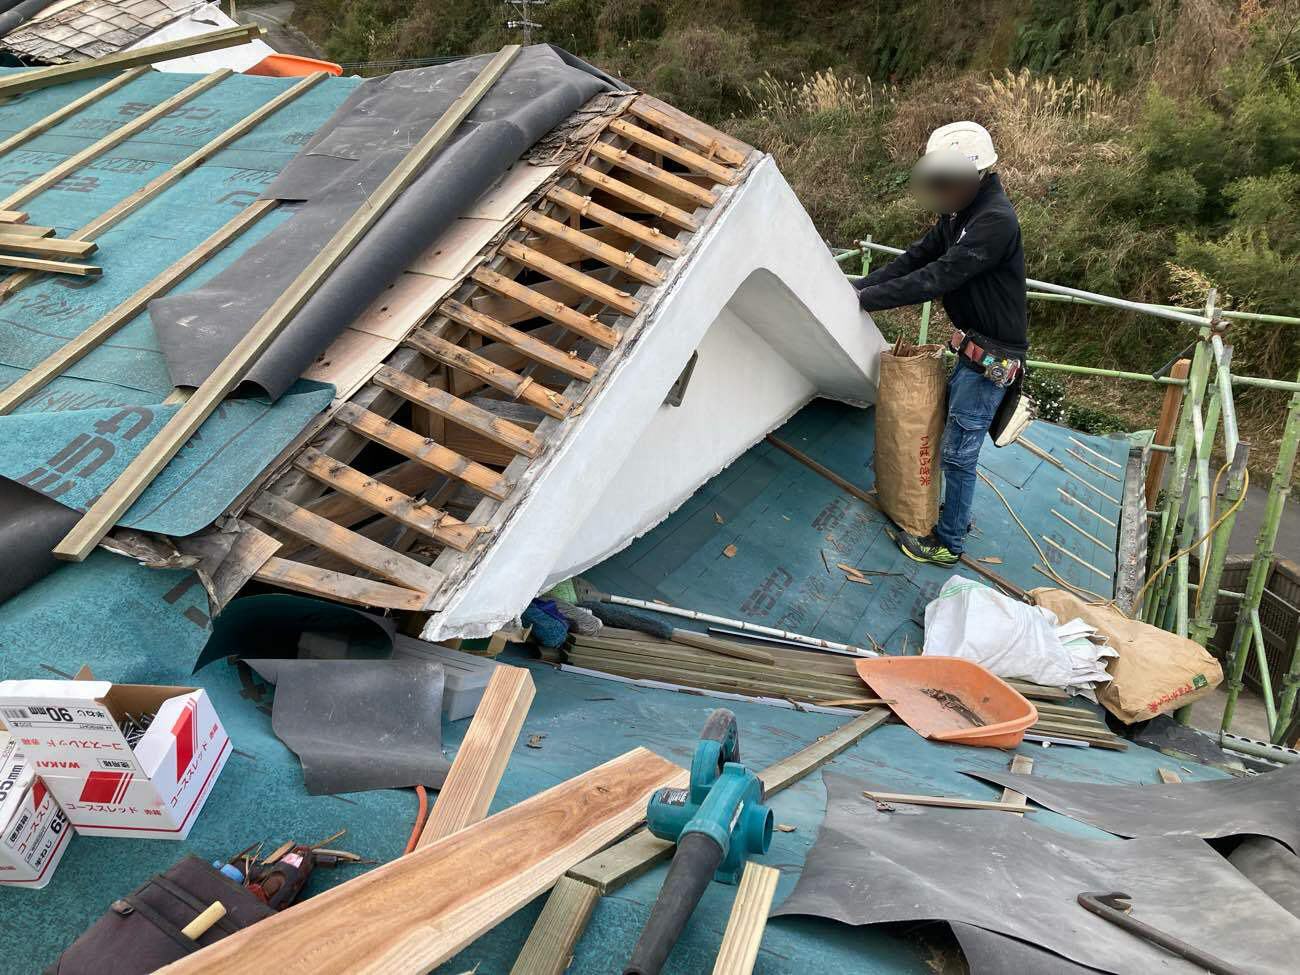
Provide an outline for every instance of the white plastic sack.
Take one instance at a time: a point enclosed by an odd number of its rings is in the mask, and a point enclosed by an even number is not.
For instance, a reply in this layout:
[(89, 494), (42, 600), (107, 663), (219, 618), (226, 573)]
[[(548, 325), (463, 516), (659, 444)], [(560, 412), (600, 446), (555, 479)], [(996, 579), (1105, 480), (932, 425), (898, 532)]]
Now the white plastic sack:
[(1051, 686), (1064, 687), (1082, 682), (1076, 677), (1074, 660), (1056, 634), (1057, 619), (1052, 613), (1007, 597), (985, 585), (954, 574), (945, 583), (938, 596), (926, 606), (923, 654), (960, 657), (976, 662), (997, 676), (1020, 679)]

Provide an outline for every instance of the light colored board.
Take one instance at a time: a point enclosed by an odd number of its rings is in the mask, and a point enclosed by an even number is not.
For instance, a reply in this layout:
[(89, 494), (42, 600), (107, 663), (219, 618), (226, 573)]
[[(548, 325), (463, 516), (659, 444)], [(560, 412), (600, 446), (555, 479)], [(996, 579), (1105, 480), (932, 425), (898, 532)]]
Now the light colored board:
[(702, 150), (706, 158), (715, 158), (736, 166), (743, 165), (753, 150), (742, 142), (689, 116), (670, 105), (648, 95), (641, 95), (630, 103), (628, 109), (629, 113), (645, 122), (669, 132), (691, 143)]
[[(576, 230), (546, 215), (534, 211), (525, 214), (521, 222), (529, 228), (563, 242), (582, 255), (592, 257), (637, 279), (655, 286), (663, 283), (665, 276), (658, 269), (627, 252), (602, 241), (591, 234)], [(560, 260), (554, 254), (546, 254), (553, 260)], [(541, 251), (537, 246), (532, 249)]]
[(33, 235), (9, 234), (0, 229), (0, 251), (16, 254), (59, 259), (75, 258), (80, 259), (87, 257), (98, 249), (98, 245), (93, 242), (70, 239), (52, 238), (44, 239)]
[(640, 747), (456, 833), (305, 900), (159, 970), (160, 975), (344, 975), (423, 975), (559, 881), (566, 869), (625, 832), (643, 818), (648, 794), (661, 787), (685, 785), (686, 771)]
[(730, 185), (736, 181), (738, 175), (735, 171), (717, 163), (690, 149), (647, 130), (622, 118), (611, 120), (608, 129), (647, 149), (683, 165), (695, 172), (711, 178), (714, 182)]
[(780, 874), (779, 870), (752, 862), (746, 863), (713, 970), (713, 975), (749, 975), (753, 970)]
[(560, 878), (552, 890), (530, 934), (510, 971), (510, 975), (563, 975), (571, 962), (575, 948), (600, 898), (600, 890), (589, 884), (567, 876)]
[(508, 420), (496, 416), (482, 408), (455, 397), (446, 391), (384, 365), (376, 373), (373, 380), (377, 385), (437, 414), (456, 425), (472, 431), (515, 452), (531, 457), (537, 456), (542, 450), (542, 442), (528, 430)]
[(316, 546), (327, 553), (375, 574), (392, 583), (428, 594), (434, 592), (442, 582), (442, 573), (356, 533), (333, 523), (265, 491), (250, 502), (247, 511), (274, 526)]
[(1163, 784), (1180, 784), (1182, 780), (1180, 776), (1175, 771), (1162, 767), (1157, 770), (1158, 776)]
[(1022, 814), (1031, 811), (1023, 804), (962, 798), (881, 792), (864, 792), (863, 796), (870, 800), (891, 804), (933, 806), (951, 808), (993, 810), (1005, 811)]
[(57, 233), (56, 228), (28, 224), (6, 223), (0, 222), (0, 232), (7, 236), (16, 236), (43, 238), (52, 237)]
[[(604, 895), (620, 888), (671, 854), (675, 844), (655, 837), (644, 829), (572, 868), (568, 875), (593, 885)], [(764, 796), (771, 796), (795, 783), (844, 751), (890, 718), (891, 711), (881, 708), (848, 721), (826, 736), (758, 773), (764, 784)]]
[(8, 152), (23, 145), (116, 90), (148, 72), (149, 67), (139, 66), (126, 71), (95, 88), (52, 113), (0, 141), (0, 155)]
[(640, 311), (641, 303), (629, 293), (556, 261), (533, 249), (514, 241), (506, 241), (499, 251), (504, 255), (520, 263), (630, 316), (634, 316)]
[(455, 287), (458, 282), (408, 270), (397, 277), (349, 327), (397, 343), (420, 321), (426, 317)]
[(582, 196), (566, 188), (556, 186), (547, 191), (548, 199), (607, 227), (614, 229), (671, 258), (677, 258), (682, 252), (682, 244), (655, 228), (648, 226), (592, 201), (589, 196)]
[(421, 328), (414, 331), (406, 340), (407, 345), (453, 368), (467, 373), (521, 401), (537, 407), (550, 416), (560, 419), (565, 418), (572, 408), (572, 402), (562, 395), (544, 387), (529, 378), (503, 367), (480, 355), (455, 345), (425, 329)]
[(588, 382), (596, 375), (596, 367), (585, 361), (562, 351), (530, 334), (499, 322), (453, 299), (447, 299), (440, 307), (440, 312), (455, 321), (492, 340), (506, 344), (533, 361), (549, 366), (571, 377)]
[(330, 344), (302, 374), (302, 378), (332, 384), (335, 388), (335, 401), (348, 400), (368, 382), (373, 373), (398, 345), (399, 341), (386, 338), (348, 326), (334, 338)]
[(95, 265), (81, 264), (51, 259), (22, 257), (14, 255), (0, 254), (0, 266), (16, 268), (50, 273), (67, 274), (75, 276), (97, 276), (102, 274), (102, 267)]
[(152, 299), (167, 292), (277, 205), (273, 200), (255, 201), (174, 264), (167, 268), (127, 299), (34, 367), (0, 393), (0, 415), (7, 414), (99, 345), (138, 315)]
[(700, 223), (693, 215), (678, 207), (657, 198), (627, 183), (585, 165), (578, 165), (573, 168), (573, 175), (594, 189), (600, 190), (670, 222), (683, 229), (694, 232), (699, 229)]
[(534, 166), (523, 160), (512, 165), (475, 203), (463, 216), (498, 221), (506, 221), (512, 216), (522, 203), (544, 183), (556, 173), (557, 166)]
[(356, 577), (343, 573), (272, 556), (254, 574), (254, 578), (267, 584), (303, 594), (352, 605), (413, 611), (421, 611), (427, 600), (425, 594), (409, 589)]
[[(0, 209), (12, 208), (30, 200), (77, 170), (151, 125), (175, 109), (210, 89), (233, 73), (229, 68), (222, 68), (202, 78), (81, 150), (53, 166), (0, 201)], [(5, 81), (0, 79), (0, 94), (4, 93)]]
[(440, 510), (378, 481), (359, 471), (308, 446), (294, 461), (294, 466), (339, 492), (441, 544), (448, 545), (465, 552), (477, 538), (477, 530)]
[(489, 242), (506, 225), (504, 220), (462, 217), (451, 223), (447, 230), (409, 264), (408, 270), (451, 280), (458, 280)]
[(119, 52), (103, 57), (7, 74), (0, 82), (0, 99), (6, 97), (76, 80), (108, 74), (124, 69), (222, 49), (239, 45), (261, 37), (264, 32), (260, 27), (241, 25), (169, 42)]
[(240, 380), (317, 289), (445, 143), (521, 49), (514, 44), (502, 49), (318, 253), (157, 435), (94, 504), (54, 550), (55, 556), (67, 560), (82, 561)]
[(444, 475), (455, 477), (479, 491), (502, 501), (509, 493), (510, 485), (499, 473), (474, 462), (385, 418), (350, 403), (343, 403), (336, 412), (334, 418), (363, 436)]
[[(1011, 760), (1010, 771), (1014, 774), (1028, 775), (1032, 772), (1033, 759), (1027, 756), (1017, 755)], [(1028, 805), (1026, 796), (1008, 787), (1003, 789), (1002, 803), (1024, 806)]]
[(26, 223), (29, 218), (27, 213), (15, 210), (0, 210), (0, 223)]
[(424, 850), (483, 819), (497, 790), (510, 756), (516, 744), (535, 693), (535, 687), (530, 673), (525, 668), (501, 666), (495, 669), (445, 780), (424, 825), (416, 850)]
[(598, 141), (591, 145), (592, 154), (610, 163), (617, 168), (636, 175), (656, 186), (686, 198), (700, 206), (710, 207), (717, 203), (717, 194), (634, 155), (629, 150), (617, 148), (608, 143)]
[[(608, 349), (616, 348), (620, 333), (590, 316), (586, 316), (558, 300), (533, 287), (522, 285), (491, 269), (480, 267), (473, 272), (473, 279), (488, 289), (528, 307), (538, 314), (577, 333)], [(501, 315), (476, 304), (477, 309), (502, 321), (509, 321)], [(572, 289), (566, 282), (554, 282), (572, 293)]]

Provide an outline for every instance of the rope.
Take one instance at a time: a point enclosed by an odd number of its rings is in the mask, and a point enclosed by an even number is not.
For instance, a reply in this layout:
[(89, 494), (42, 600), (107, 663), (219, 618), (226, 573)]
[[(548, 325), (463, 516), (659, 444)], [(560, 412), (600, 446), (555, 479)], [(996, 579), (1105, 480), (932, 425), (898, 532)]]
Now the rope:
[(415, 789), (419, 802), (417, 814), (412, 831), (405, 847), (404, 854), (408, 854), (415, 850), (424, 826), (428, 810), (427, 793), (423, 785), (416, 785)]

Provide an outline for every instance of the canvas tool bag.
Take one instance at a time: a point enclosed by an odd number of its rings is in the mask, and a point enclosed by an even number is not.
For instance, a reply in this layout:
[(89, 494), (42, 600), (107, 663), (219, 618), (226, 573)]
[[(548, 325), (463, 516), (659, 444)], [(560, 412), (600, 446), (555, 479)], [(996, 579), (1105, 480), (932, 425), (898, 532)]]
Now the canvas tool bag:
[(1054, 588), (1038, 588), (1029, 593), (1035, 604), (1050, 609), (1061, 620), (1081, 619), (1095, 628), (1119, 654), (1106, 663), (1111, 681), (1096, 688), (1097, 700), (1112, 714), (1127, 724), (1148, 720), (1159, 714), (1172, 711), (1208, 695), (1223, 679), (1222, 667), (1217, 660), (1192, 640), (1124, 616), (1112, 606), (1088, 604), (1073, 594)]
[(941, 484), (939, 466), (941, 442), (946, 419), (946, 393), (947, 379), (942, 346), (935, 344), (915, 346), (900, 339), (893, 348), (881, 353), (876, 411), (876, 434), (875, 457), (876, 489), (885, 512), (904, 532), (925, 536), (937, 523)]

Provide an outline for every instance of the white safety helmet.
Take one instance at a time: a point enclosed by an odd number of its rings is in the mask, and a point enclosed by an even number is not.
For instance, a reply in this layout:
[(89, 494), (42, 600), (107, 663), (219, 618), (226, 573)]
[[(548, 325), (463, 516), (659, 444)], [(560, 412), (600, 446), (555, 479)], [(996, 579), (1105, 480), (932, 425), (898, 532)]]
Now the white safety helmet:
[(985, 172), (997, 162), (998, 158), (988, 131), (981, 125), (972, 121), (964, 120), (942, 126), (933, 131), (927, 143), (926, 152), (928, 154), (940, 149), (950, 149), (958, 151), (969, 158), (981, 173)]

